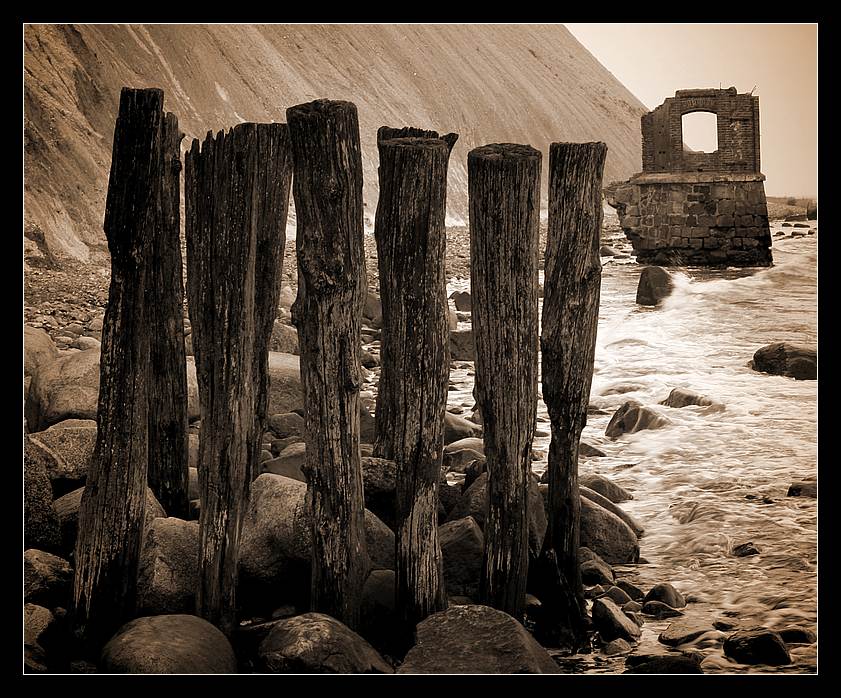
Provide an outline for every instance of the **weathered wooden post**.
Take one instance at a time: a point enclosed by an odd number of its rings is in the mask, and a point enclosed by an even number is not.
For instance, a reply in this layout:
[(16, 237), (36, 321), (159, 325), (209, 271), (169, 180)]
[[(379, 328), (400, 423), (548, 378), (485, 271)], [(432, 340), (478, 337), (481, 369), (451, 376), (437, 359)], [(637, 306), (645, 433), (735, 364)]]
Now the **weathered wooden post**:
[[(201, 493), (200, 536), (200, 580), (197, 595), (197, 612), (230, 634), (236, 623), (236, 585), (238, 577), (239, 541), (265, 416), (267, 343), (277, 302), (277, 279), (283, 246), (286, 205), (282, 202), (284, 191), (288, 197), (288, 155), (285, 148), (285, 125), (242, 123), (226, 133), (208, 134), (202, 146), (195, 139), (185, 161), (185, 200), (188, 271), (187, 285), (202, 416), (199, 453), (199, 481)], [(257, 262), (258, 246), (268, 257)], [(257, 280), (257, 269), (266, 276)]]
[(148, 402), (149, 334), (145, 309), (145, 287), (152, 235), (160, 222), (157, 209), (165, 174), (160, 167), (179, 155), (167, 150), (175, 140), (164, 138), (163, 92), (159, 89), (122, 89), (115, 128), (104, 224), (111, 257), (111, 278), (108, 303), (103, 323), (96, 445), (81, 503), (76, 549), (72, 615), (75, 634), (90, 649), (95, 649), (135, 612), (136, 578), (145, 515), (148, 451)]
[(364, 511), (359, 442), (359, 394), (361, 383), (359, 356), (361, 314), (365, 296), (366, 280), (363, 234), (362, 168), (356, 105), (341, 101), (319, 100), (287, 109), (294, 164), (293, 190), (297, 219), (298, 294), (291, 313), (299, 334), (302, 381), (306, 397), (306, 468), (309, 500), (312, 508), (312, 609), (335, 617), (354, 629), (358, 624), (362, 589), (369, 565), (364, 530)]
[(543, 643), (577, 650), (584, 637), (583, 615), (585, 609), (578, 556), (580, 504), (578, 482), (578, 450), (581, 433), (586, 423), (597, 332), (601, 273), (599, 246), (602, 217), (602, 179), (607, 147), (604, 143), (553, 143), (550, 147), (549, 174), (549, 211), (542, 318), (542, 393), (551, 420), (551, 440), (548, 463), (549, 477), (549, 503), (548, 526), (538, 564), (539, 572), (536, 576), (543, 588), (536, 590), (543, 606), (538, 631)]
[(440, 478), (449, 371), (449, 333), (445, 267), (446, 230), (445, 221), (448, 158), (457, 135), (452, 134), (439, 138), (436, 132), (410, 128), (399, 129), (381, 128), (378, 133), (380, 191), (375, 224), (382, 307), (381, 373), (378, 387), (375, 455), (397, 462), (396, 501), (396, 604), (405, 637), (410, 637), (418, 621), (448, 606), (442, 578), (442, 560), (437, 534), (438, 485)]
[(483, 601), (520, 619), (523, 612), (528, 563), (528, 496), (531, 446), (535, 427), (537, 394), (539, 187), (542, 154), (530, 146), (515, 144), (492, 144), (471, 150), (468, 157), (468, 177), (471, 249), (471, 289), (473, 296), (473, 323), (476, 348), (476, 396), (484, 421), (484, 440), (489, 478), (489, 506), (485, 526), (485, 548), (481, 584)]
[(182, 137), (175, 114), (167, 114), (163, 124), (163, 144), (160, 167), (161, 185), (158, 207), (159, 221), (152, 237), (146, 292), (146, 306), (149, 317), (147, 325), (149, 336), (149, 421), (148, 484), (169, 516), (188, 518), (188, 434), (186, 358), (182, 323), (184, 294), (180, 237), (180, 142)]

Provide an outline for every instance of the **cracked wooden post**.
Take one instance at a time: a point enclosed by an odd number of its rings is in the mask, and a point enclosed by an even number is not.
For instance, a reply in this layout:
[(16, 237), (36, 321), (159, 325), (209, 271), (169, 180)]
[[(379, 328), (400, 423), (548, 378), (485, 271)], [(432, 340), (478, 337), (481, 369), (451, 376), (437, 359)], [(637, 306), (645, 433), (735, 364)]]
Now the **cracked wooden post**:
[(364, 530), (364, 509), (359, 443), (359, 393), (362, 379), (359, 358), (361, 314), (367, 288), (363, 236), (362, 168), (357, 110), (355, 104), (340, 101), (320, 100), (288, 108), (287, 115), (294, 161), (293, 190), (297, 219), (298, 294), (291, 313), (299, 334), (302, 382), (305, 390), (306, 462), (308, 497), (312, 513), (312, 558), (311, 609), (331, 615), (352, 628), (358, 627), (362, 589), (369, 566)]
[(164, 138), (163, 92), (159, 89), (122, 89), (115, 128), (104, 223), (111, 259), (111, 277), (109, 296), (103, 323), (96, 444), (81, 502), (76, 548), (72, 611), (74, 632), (87, 649), (95, 652), (121, 624), (130, 619), (135, 611), (137, 570), (145, 516), (148, 454), (148, 401), (149, 337), (145, 307), (145, 287), (152, 235), (159, 224), (157, 209), (164, 174), (160, 165), (177, 154), (162, 152), (171, 142)]
[(382, 127), (378, 132), (380, 192), (375, 221), (383, 320), (381, 352), (381, 371), (377, 396), (375, 456), (393, 460), (397, 463), (396, 494), (396, 568), (395, 607), (400, 616), (402, 643), (408, 647), (416, 625), (430, 614), (447, 608), (437, 530), (438, 490), (443, 449), (443, 428), (449, 381), (449, 330), (445, 267), (446, 230), (445, 221), (448, 158), (457, 137), (455, 133), (439, 138), (437, 132), (411, 128), (397, 129)]
[(182, 137), (175, 114), (167, 114), (163, 124), (163, 160), (160, 165), (162, 187), (159, 206), (160, 221), (152, 238), (146, 293), (146, 306), (149, 314), (148, 329), (150, 337), (148, 484), (169, 516), (186, 519), (188, 515), (188, 433), (186, 361), (183, 328), (183, 314), (184, 292), (180, 235), (180, 142)]
[(528, 145), (492, 144), (471, 150), (468, 157), (468, 176), (471, 254), (471, 290), (473, 298), (473, 323), (476, 348), (476, 396), (484, 421), (484, 440), (487, 463), (489, 508), (484, 527), (485, 545), (480, 591), (483, 601), (521, 620), (523, 614), (528, 562), (528, 496), (531, 446), (535, 427), (537, 394), (539, 193), (541, 153)]
[[(285, 234), (286, 195), (288, 201), (288, 154), (284, 125), (244, 123), (214, 136), (209, 133), (202, 145), (195, 139), (185, 161), (185, 198), (188, 269), (188, 293), (202, 417), (199, 443), (200, 527), (200, 574), (196, 612), (229, 634), (236, 626), (236, 586), (238, 578), (239, 542), (250, 486), (256, 471), (266, 403), (268, 338), (277, 304), (277, 288)], [(257, 259), (258, 249), (265, 258)]]
[(551, 420), (551, 441), (548, 460), (549, 486), (548, 526), (538, 564), (540, 588), (535, 590), (543, 605), (537, 633), (544, 644), (577, 650), (585, 639), (583, 590), (578, 559), (580, 504), (578, 481), (578, 450), (581, 433), (586, 423), (595, 349), (600, 293), (601, 267), (599, 248), (602, 217), (602, 179), (607, 147), (604, 143), (553, 143), (550, 147), (549, 172), (549, 211), (542, 318), (542, 393)]

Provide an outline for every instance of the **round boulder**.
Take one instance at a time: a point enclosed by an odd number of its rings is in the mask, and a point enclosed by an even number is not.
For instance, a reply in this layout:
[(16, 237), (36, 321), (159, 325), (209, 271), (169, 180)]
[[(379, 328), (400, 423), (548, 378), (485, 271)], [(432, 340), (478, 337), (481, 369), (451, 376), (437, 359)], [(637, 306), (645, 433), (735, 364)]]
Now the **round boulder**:
[(470, 293), (466, 291), (455, 291), (448, 297), (453, 300), (455, 306), (458, 311), (467, 312), (472, 311), (472, 298)]
[(60, 520), (53, 502), (53, 494), (42, 451), (29, 437), (25, 435), (24, 462), (24, 547), (50, 551), (59, 551), (61, 544)]
[(605, 430), (605, 435), (614, 439), (626, 433), (633, 433), (647, 429), (657, 429), (671, 424), (670, 420), (649, 407), (640, 405), (634, 401), (628, 401), (617, 409)]
[(276, 414), (292, 412), (304, 408), (304, 394), (301, 381), (299, 357), (289, 353), (269, 352), (268, 357), (268, 375), (269, 379), (268, 400), (267, 414)]
[(443, 574), (448, 594), (468, 597), (476, 599), (478, 595), (484, 548), (484, 539), (482, 531), (471, 515), (439, 526), (438, 536), (443, 562)]
[(596, 474), (589, 474), (581, 477), (579, 484), (600, 494), (609, 500), (614, 503), (619, 503), (633, 499), (633, 495), (623, 488), (602, 475)]
[(724, 641), (723, 650), (726, 656), (742, 664), (760, 664), (777, 666), (791, 663), (791, 658), (785, 643), (779, 634), (766, 628), (757, 628), (748, 630), (741, 630), (731, 635)]
[(643, 269), (641, 273), (638, 285), (636, 297), (636, 303), (640, 305), (651, 306), (656, 306), (665, 298), (671, 294), (674, 285), (670, 274), (664, 268), (657, 266), (651, 266)]
[(68, 418), (95, 419), (99, 394), (100, 352), (97, 348), (60, 356), (53, 361), (40, 367), (31, 384), (29, 394), (30, 407), (27, 411), (27, 421), (32, 428), (45, 429), (53, 424)]
[(195, 521), (186, 521), (172, 517), (154, 519), (146, 530), (139, 563), (137, 588), (139, 612), (144, 615), (191, 613), (195, 610), (195, 594), (199, 581), (199, 524)]
[(450, 357), (451, 361), (475, 361), (475, 346), (472, 327), (467, 329), (451, 331), (449, 337)]
[(817, 356), (815, 350), (804, 346), (798, 346), (783, 342), (777, 342), (762, 347), (755, 352), (752, 363), (752, 368), (757, 371), (777, 375), (790, 377), (800, 380), (813, 380), (817, 378)]
[(66, 608), (69, 604), (73, 581), (73, 571), (68, 562), (64, 559), (44, 551), (35, 549), (27, 549), (24, 554), (24, 601), (52, 608), (59, 606)]

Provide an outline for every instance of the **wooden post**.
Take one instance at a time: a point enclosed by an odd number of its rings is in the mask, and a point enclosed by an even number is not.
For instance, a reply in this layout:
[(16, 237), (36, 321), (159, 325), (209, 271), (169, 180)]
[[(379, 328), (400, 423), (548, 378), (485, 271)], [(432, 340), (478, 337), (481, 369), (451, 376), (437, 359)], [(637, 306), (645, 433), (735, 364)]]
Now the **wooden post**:
[[(282, 259), (286, 205), (283, 201), (284, 191), (288, 199), (288, 157), (284, 125), (243, 123), (226, 133), (208, 134), (202, 146), (195, 139), (186, 158), (185, 179), (186, 228), (188, 263), (188, 294), (202, 415), (199, 451), (199, 480), (201, 495), (200, 534), (200, 580), (197, 596), (197, 612), (228, 634), (235, 628), (239, 541), (265, 417), (267, 344), (277, 303), (279, 267)], [(266, 257), (257, 261), (258, 248)]]
[(446, 141), (433, 132), (382, 127), (378, 133), (380, 191), (375, 224), (382, 307), (381, 371), (377, 396), (375, 456), (391, 459), (397, 463), (395, 607), (401, 618), (403, 641), (411, 637), (417, 623), (429, 615), (448, 607), (442, 577), (442, 559), (437, 533), (438, 488), (443, 448), (443, 425), (447, 401), (449, 368), (449, 331), (445, 273), (447, 168), (449, 155), (457, 136), (451, 133)]
[(549, 174), (549, 212), (542, 319), (542, 392), (551, 420), (551, 440), (548, 463), (549, 479), (549, 505), (548, 526), (538, 565), (541, 588), (536, 589), (543, 606), (538, 632), (543, 644), (577, 650), (585, 638), (583, 620), (585, 609), (578, 556), (580, 504), (578, 482), (578, 450), (581, 433), (586, 423), (597, 332), (601, 273), (599, 246), (602, 217), (602, 179), (607, 147), (604, 143), (553, 143), (550, 147)]
[(537, 394), (539, 187), (542, 154), (529, 146), (514, 144), (492, 144), (471, 150), (468, 157), (468, 179), (470, 220), (472, 315), (476, 348), (476, 396), (484, 421), (484, 440), (489, 478), (489, 506), (484, 528), (485, 546), (481, 584), (483, 602), (522, 619), (528, 564), (528, 497), (531, 446), (535, 427)]
[(180, 142), (182, 137), (175, 114), (167, 114), (163, 124), (163, 147), (161, 151), (161, 187), (158, 208), (160, 219), (152, 237), (146, 292), (146, 306), (149, 314), (148, 329), (150, 345), (148, 484), (169, 516), (186, 519), (188, 514), (188, 432), (186, 362), (182, 320), (184, 296), (180, 234)]
[(108, 303), (103, 323), (96, 445), (80, 507), (72, 607), (74, 632), (88, 650), (96, 651), (112, 632), (133, 615), (136, 602), (136, 579), (145, 513), (147, 475), (149, 334), (145, 309), (145, 286), (151, 239), (159, 222), (156, 210), (164, 175), (159, 168), (166, 159), (163, 132), (163, 92), (158, 89), (122, 89), (115, 128), (104, 224), (111, 257), (111, 278)]
[(320, 100), (288, 108), (287, 115), (293, 153), (294, 171), (293, 190), (297, 219), (298, 295), (291, 311), (299, 333), (302, 381), (306, 397), (306, 468), (308, 479), (308, 496), (312, 509), (312, 609), (333, 616), (354, 629), (358, 626), (362, 589), (369, 566), (364, 531), (364, 513), (359, 441), (359, 393), (362, 380), (359, 359), (361, 313), (365, 297), (366, 279), (363, 233), (362, 170), (357, 108), (350, 102)]

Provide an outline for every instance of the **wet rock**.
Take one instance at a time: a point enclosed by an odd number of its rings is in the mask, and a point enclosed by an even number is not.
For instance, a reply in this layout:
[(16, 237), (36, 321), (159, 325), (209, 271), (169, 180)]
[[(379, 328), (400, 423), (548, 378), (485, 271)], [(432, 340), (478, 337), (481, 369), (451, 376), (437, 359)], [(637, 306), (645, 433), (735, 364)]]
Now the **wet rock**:
[(361, 462), (363, 478), (363, 486), (365, 507), (372, 512), (391, 528), (395, 527), (396, 485), (396, 479), (397, 467), (394, 461), (386, 459), (370, 457), (362, 457)]
[(32, 442), (49, 453), (49, 457), (44, 460), (55, 496), (60, 496), (84, 484), (96, 444), (97, 429), (95, 420), (65, 420), (54, 425), (43, 431), (31, 434)]
[(80, 336), (73, 341), (70, 346), (82, 350), (86, 350), (93, 349), (101, 351), (101, 342), (95, 338), (87, 336)]
[(641, 273), (638, 285), (636, 297), (636, 303), (640, 305), (651, 306), (657, 306), (662, 300), (670, 295), (673, 289), (673, 282), (671, 276), (663, 267), (651, 266), (643, 269)]
[(37, 373), (33, 377), (28, 396), (29, 402), (26, 416), (31, 428), (41, 430), (68, 418), (95, 419), (96, 415), (99, 390), (99, 370), (100, 350), (91, 349), (61, 356), (45, 365), (41, 365)]
[(638, 656), (629, 656), (625, 663), (626, 669), (625, 674), (703, 674), (699, 660), (695, 657), (672, 655), (640, 655)]
[(451, 331), (449, 337), (450, 357), (451, 361), (475, 361), (475, 347), (472, 327), (464, 330)]
[(817, 642), (817, 637), (814, 632), (806, 628), (798, 627), (790, 627), (779, 630), (778, 634), (786, 644), (811, 644)]
[(616, 586), (617, 586), (627, 593), (630, 598), (635, 601), (641, 601), (644, 597), (644, 593), (638, 587), (624, 579), (620, 579), (615, 582)]
[(645, 622), (641, 614), (633, 611), (627, 611), (623, 610), (623, 613), (640, 628), (642, 628)]
[(631, 601), (630, 597), (621, 589), (616, 586), (611, 586), (602, 596), (601, 598), (606, 598), (611, 600), (618, 606), (622, 607), (626, 604)]
[(482, 432), (482, 427), (466, 419), (450, 413), (445, 413), (444, 424), (444, 444), (450, 444), (468, 438), (481, 436)]
[(44, 551), (35, 549), (27, 549), (24, 554), (24, 602), (36, 604), (53, 608), (57, 606), (67, 607), (69, 604), (73, 581), (73, 571), (68, 562), (64, 559)]
[(360, 634), (380, 652), (391, 652), (398, 635), (399, 625), (395, 610), (395, 571), (382, 569), (372, 571), (366, 580), (362, 593), (360, 616)]
[(380, 296), (375, 292), (368, 288), (363, 310), (363, 317), (371, 321), (376, 327), (382, 324), (382, 308)]
[(359, 409), (360, 415), (360, 444), (366, 443), (373, 444), (375, 440), (376, 432), (376, 428), (375, 417), (371, 414), (369, 409), (360, 401)]
[(653, 601), (659, 601), (673, 608), (682, 608), (686, 606), (686, 602), (684, 596), (669, 583), (661, 583), (654, 586), (644, 597), (644, 602)]
[(281, 439), (273, 439), (270, 443), (270, 447), (269, 449), (272, 456), (277, 457), (290, 445), (298, 443), (303, 443), (304, 439), (300, 436), (292, 436)]
[(445, 452), (442, 463), (442, 467), (447, 472), (463, 473), (468, 466), (475, 460), (485, 461), (485, 456), (481, 453), (472, 449), (466, 448), (455, 451)]
[(721, 631), (725, 631), (732, 630), (738, 627), (738, 623), (732, 620), (727, 619), (723, 618), (717, 618), (712, 624), (714, 628)]
[(470, 449), (484, 455), (484, 442), (482, 437), (471, 437), (458, 440), (449, 444), (444, 447), (444, 453), (445, 455), (464, 449)]
[(790, 486), (787, 492), (787, 496), (796, 497), (817, 498), (817, 482), (807, 481), (801, 481), (799, 482), (793, 482)]
[(586, 457), (605, 457), (606, 455), (604, 452), (597, 448), (582, 441), (579, 444), (579, 455)]
[(291, 412), (289, 413), (274, 414), (268, 417), (268, 427), (277, 437), (281, 439), (293, 436), (301, 437), (304, 433), (305, 427), (305, 422), (303, 417), (296, 413)]
[(619, 503), (633, 499), (633, 495), (623, 488), (602, 475), (596, 474), (589, 474), (581, 477), (579, 481), (580, 485), (588, 488), (596, 492), (614, 503)]
[(665, 645), (673, 646), (677, 646), (685, 644), (694, 640), (706, 633), (712, 631), (711, 627), (708, 623), (696, 620), (685, 618), (671, 623), (664, 632), (659, 635), (658, 640)]
[(784, 642), (779, 634), (766, 628), (757, 628), (748, 630), (741, 630), (729, 636), (724, 642), (723, 647), (724, 655), (742, 664), (761, 664), (777, 666), (791, 663), (791, 658)]
[(602, 597), (594, 600), (592, 608), (592, 618), (594, 626), (604, 641), (608, 642), (615, 639), (620, 638), (633, 642), (639, 638), (641, 634), (639, 626), (635, 623), (610, 599)]
[(458, 503), (461, 498), (462, 492), (462, 488), (458, 485), (449, 485), (443, 479), (439, 484), (439, 516), (438, 520), (439, 524), (445, 523), (449, 514)]
[(597, 598), (603, 594), (605, 590), (603, 586), (599, 584), (584, 590), (584, 599), (593, 599)]
[(304, 394), (300, 374), (299, 357), (287, 353), (269, 352), (268, 363), (269, 388), (268, 393), (268, 414), (277, 414), (293, 412), (302, 409), (304, 405)]
[(631, 600), (622, 605), (622, 609), (626, 614), (632, 613), (636, 614), (642, 612), (642, 605), (637, 601)]
[(260, 472), (280, 475), (297, 480), (301, 482), (306, 482), (306, 478), (302, 469), (306, 461), (306, 444), (303, 442), (297, 442), (286, 447), (276, 458), (260, 463)]
[(736, 557), (745, 557), (760, 554), (760, 550), (754, 546), (752, 542), (749, 542), (734, 546), (730, 553)]
[(448, 328), (450, 332), (454, 331), (458, 329), (458, 315), (456, 311), (454, 311), (448, 307)]
[(684, 613), (666, 604), (659, 601), (646, 601), (643, 605), (641, 610), (643, 614), (652, 616), (658, 619), (663, 619), (673, 617), (683, 616)]
[(153, 673), (170, 674), (179, 673), (192, 674), (235, 673), (238, 667), (232, 647), (223, 633), (207, 621), (192, 615), (159, 615), (138, 618), (124, 625), (108, 642), (102, 650), (100, 666), (105, 673)]
[(606, 245), (601, 245), (599, 252), (600, 256), (605, 257), (612, 257), (620, 254), (618, 251), (611, 247)]
[(48, 669), (47, 654), (45, 647), (50, 645), (50, 636), (54, 629), (56, 620), (52, 612), (48, 609), (42, 606), (30, 603), (26, 603), (24, 607), (24, 673), (46, 673)]
[(641, 405), (635, 401), (626, 401), (614, 414), (605, 431), (606, 436), (614, 439), (626, 433), (634, 433), (647, 429), (658, 429), (671, 424), (670, 420), (649, 407)]
[(373, 354), (369, 351), (364, 349), (360, 349), (360, 362), (363, 367), (367, 369), (372, 369), (380, 365), (380, 360)]
[(263, 670), (272, 673), (340, 674), (355, 673), (393, 673), (393, 669), (370, 644), (338, 620), (321, 613), (305, 613), (276, 623), (259, 647), (259, 658)]
[(273, 325), (269, 343), (269, 350), (272, 352), (277, 352), (295, 355), (300, 355), (298, 335), (296, 328), (275, 320)]
[(195, 606), (195, 595), (199, 580), (199, 524), (195, 521), (185, 521), (172, 517), (154, 519), (146, 531), (140, 558), (137, 583), (139, 612), (143, 615), (193, 613)]
[(296, 299), (296, 290), (287, 284), (282, 287), (279, 297), (279, 301), (278, 303), (279, 307), (289, 310)]
[(753, 356), (752, 367), (756, 371), (785, 376), (794, 378), (798, 380), (813, 380), (817, 378), (817, 360), (816, 351), (804, 346), (798, 346), (783, 342), (777, 342), (765, 346), (757, 350)]
[(448, 297), (452, 299), (457, 310), (463, 312), (470, 312), (472, 309), (472, 302), (471, 293), (464, 291), (455, 291)]
[(583, 583), (588, 586), (597, 584), (605, 586), (610, 586), (614, 580), (614, 574), (612, 568), (600, 559), (598, 560), (589, 560), (580, 564), (580, 569)]
[(674, 408), (680, 408), (693, 405), (702, 406), (710, 406), (715, 404), (713, 400), (696, 392), (686, 388), (674, 388), (670, 393), (667, 399), (658, 404)]
[(24, 548), (34, 548), (47, 551), (58, 551), (61, 544), (60, 522), (53, 504), (53, 495), (44, 460), (39, 448), (25, 435), (24, 456)]
[(474, 605), (458, 605), (430, 616), (417, 625), (417, 644), (410, 649), (398, 671), (401, 674), (409, 673), (432, 674), (443, 673), (464, 674), (559, 673), (559, 669), (551, 657), (519, 622), (503, 612), (486, 606)]
[(604, 654), (611, 656), (619, 654), (623, 654), (632, 651), (633, 647), (625, 640), (621, 638), (618, 638), (606, 644), (603, 649)]
[(58, 356), (58, 351), (48, 333), (41, 329), (25, 325), (24, 330), (24, 376), (35, 376), (41, 366), (51, 364)]
[[(79, 512), (83, 493), (85, 488), (81, 487), (55, 500), (54, 505), (58, 518), (61, 534), (61, 553), (67, 560), (72, 560), (77, 536)], [(161, 505), (155, 497), (151, 489), (146, 487), (146, 502), (145, 525), (147, 529), (155, 518), (166, 517), (166, 513)]]
[(581, 497), (580, 522), (580, 544), (591, 549), (611, 565), (637, 562), (639, 558), (639, 544), (636, 534), (627, 524), (614, 514), (584, 497)]
[(443, 574), (448, 594), (464, 596), (476, 599), (478, 595), (484, 548), (484, 539), (482, 531), (471, 515), (439, 526), (438, 535), (443, 562)]

